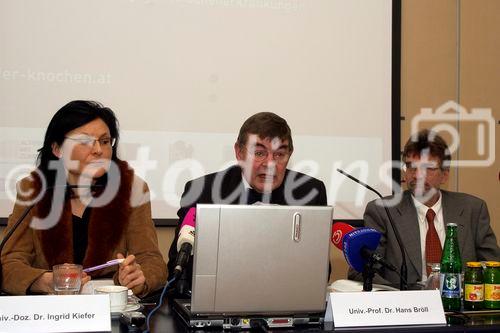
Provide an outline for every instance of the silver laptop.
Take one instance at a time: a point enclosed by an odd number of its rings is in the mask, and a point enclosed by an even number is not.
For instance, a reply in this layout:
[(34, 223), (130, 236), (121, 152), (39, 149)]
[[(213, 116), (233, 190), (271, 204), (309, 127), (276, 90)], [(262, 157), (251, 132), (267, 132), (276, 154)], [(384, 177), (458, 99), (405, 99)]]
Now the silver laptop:
[(324, 312), (329, 269), (329, 252), (333, 207), (255, 205), (213, 205), (201, 204), (197, 206), (192, 289), (192, 297), (189, 309), (192, 316), (222, 314), (227, 317), (236, 314), (247, 315), (291, 315)]

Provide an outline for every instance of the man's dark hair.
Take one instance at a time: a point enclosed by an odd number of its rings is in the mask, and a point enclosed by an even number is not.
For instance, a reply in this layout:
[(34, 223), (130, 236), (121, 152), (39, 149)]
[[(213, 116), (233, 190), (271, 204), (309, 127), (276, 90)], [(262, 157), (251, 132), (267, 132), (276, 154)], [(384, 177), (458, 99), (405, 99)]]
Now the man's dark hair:
[(290, 152), (293, 152), (293, 144), (291, 130), (286, 121), (286, 120), (275, 114), (270, 112), (261, 112), (252, 116), (245, 121), (240, 129), (237, 142), (240, 146), (246, 145), (249, 134), (257, 134), (261, 139), (270, 138), (274, 138), (276, 137), (283, 141), (289, 140), (288, 141)]
[(411, 136), (404, 146), (403, 154), (403, 158), (415, 155), (419, 156), (425, 151), (429, 154), (438, 158), (440, 162), (440, 167), (443, 169), (448, 169), (450, 165), (451, 155), (448, 146), (442, 137), (435, 132), (431, 131), (427, 129), (424, 129)]

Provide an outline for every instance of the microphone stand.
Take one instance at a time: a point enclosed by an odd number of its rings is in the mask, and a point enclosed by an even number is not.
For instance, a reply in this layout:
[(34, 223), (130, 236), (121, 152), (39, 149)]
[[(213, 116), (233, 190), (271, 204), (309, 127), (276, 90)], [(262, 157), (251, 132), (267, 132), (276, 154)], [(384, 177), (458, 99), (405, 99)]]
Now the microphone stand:
[(373, 281), (373, 280), (375, 273), (373, 266), (374, 264), (373, 260), (370, 259), (365, 262), (362, 274), (363, 278), (363, 291), (372, 291)]
[(394, 233), (399, 247), (401, 251), (402, 261), (400, 271), (400, 290), (408, 290), (407, 281), (407, 268), (405, 252), (405, 248), (400, 235), (395, 225), (395, 223), (390, 213), (388, 208), (385, 204), (382, 195), (376, 190), (367, 184), (348, 174), (342, 170), (337, 168), (336, 170), (343, 175), (373, 192), (381, 199), (382, 205), (385, 211), (392, 229)]

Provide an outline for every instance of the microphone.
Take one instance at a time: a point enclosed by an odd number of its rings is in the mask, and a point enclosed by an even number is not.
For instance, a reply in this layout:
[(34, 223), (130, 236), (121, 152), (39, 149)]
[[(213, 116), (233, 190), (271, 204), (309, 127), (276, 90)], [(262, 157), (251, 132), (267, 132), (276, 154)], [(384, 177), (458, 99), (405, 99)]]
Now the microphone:
[(384, 202), (383, 197), (380, 193), (367, 184), (348, 174), (342, 170), (337, 168), (336, 170), (340, 173), (357, 183), (371, 191), (381, 198), (381, 202), (384, 209), (388, 218), (389, 222), (394, 233), (399, 247), (401, 251), (401, 255), (402, 259), (400, 271), (400, 290), (408, 290), (407, 281), (407, 272), (406, 255), (405, 257), (406, 250), (402, 241), (399, 233), (395, 225), (395, 223), (387, 207)]
[[(2, 285), (2, 272), (1, 255), (4, 247), (15, 231), (24, 220), (29, 213), (36, 204), (36, 202), (26, 207), (26, 208), (16, 222), (12, 226), (5, 235), (0, 244), (0, 289)], [(72, 185), (66, 184), (64, 185), (56, 185), (48, 187), (46, 190), (52, 190), (56, 188), (65, 188), (66, 190), (80, 188), (90, 188), (91, 190), (99, 188), (104, 187), (104, 185)]]
[(177, 246), (178, 256), (177, 254), (174, 270), (174, 278), (177, 279), (181, 275), (193, 252), (194, 238), (196, 218), (196, 207), (191, 207), (186, 214), (182, 222), (178, 236)]
[(332, 229), (332, 242), (337, 248), (343, 252), (349, 266), (359, 272), (363, 272), (365, 263), (368, 261), (378, 263), (390, 270), (397, 272), (397, 268), (388, 262), (378, 253), (374, 251), (378, 247), (381, 236), (381, 233), (372, 228), (359, 228), (357, 229), (346, 223), (338, 222), (333, 224)]

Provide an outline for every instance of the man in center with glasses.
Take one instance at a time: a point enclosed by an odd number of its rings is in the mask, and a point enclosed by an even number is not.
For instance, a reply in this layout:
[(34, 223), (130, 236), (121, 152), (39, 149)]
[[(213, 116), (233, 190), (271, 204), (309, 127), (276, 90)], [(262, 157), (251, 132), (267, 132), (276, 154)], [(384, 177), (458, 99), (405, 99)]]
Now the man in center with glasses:
[[(261, 203), (265, 204), (327, 206), (326, 188), (322, 181), (298, 172), (286, 168), (293, 150), (293, 142), (290, 128), (285, 120), (274, 113), (262, 112), (252, 116), (245, 121), (240, 130), (234, 148), (237, 164), (225, 170), (207, 175), (190, 181), (186, 184), (181, 200), (181, 207), (178, 211), (180, 225), (189, 209), (197, 204), (250, 204)], [(170, 248), (168, 267), (170, 277), (172, 277), (177, 253), (178, 226), (175, 232), (175, 237)], [(184, 271), (182, 279), (186, 287), (190, 290), (192, 271), (192, 260)], [(183, 290), (179, 290), (183, 294), (187, 293)]]

